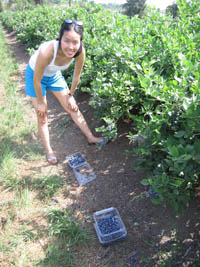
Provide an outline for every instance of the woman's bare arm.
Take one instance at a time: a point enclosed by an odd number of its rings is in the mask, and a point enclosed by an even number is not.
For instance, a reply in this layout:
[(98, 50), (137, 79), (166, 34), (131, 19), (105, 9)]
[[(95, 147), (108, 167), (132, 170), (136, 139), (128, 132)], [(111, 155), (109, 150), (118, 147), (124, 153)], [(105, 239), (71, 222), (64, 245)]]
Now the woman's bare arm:
[(76, 58), (75, 59), (75, 67), (73, 75), (72, 85), (71, 86), (70, 93), (73, 95), (75, 91), (80, 80), (81, 73), (84, 65), (85, 59), (85, 50), (83, 46), (81, 54)]
[(42, 104), (43, 102), (42, 91), (41, 82), (46, 66), (50, 63), (53, 58), (54, 50), (53, 44), (49, 44), (49, 45), (40, 48), (39, 54), (37, 59), (35, 68), (33, 82), (34, 80), (34, 87), (36, 92), (38, 104)]

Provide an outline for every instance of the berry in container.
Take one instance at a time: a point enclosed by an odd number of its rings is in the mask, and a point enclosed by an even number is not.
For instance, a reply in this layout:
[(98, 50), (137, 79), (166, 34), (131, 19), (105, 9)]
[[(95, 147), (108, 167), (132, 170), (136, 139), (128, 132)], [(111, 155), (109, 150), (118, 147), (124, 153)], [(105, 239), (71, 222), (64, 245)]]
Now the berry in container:
[(67, 157), (66, 158), (70, 167), (72, 168), (76, 168), (86, 163), (86, 161), (82, 156), (80, 152), (78, 152), (76, 153), (71, 155)]
[(94, 222), (94, 227), (96, 231), (99, 241), (102, 245), (109, 245), (115, 242), (123, 239), (127, 236), (127, 232), (124, 224), (121, 218), (117, 209), (112, 207), (99, 211), (98, 211), (93, 214)]

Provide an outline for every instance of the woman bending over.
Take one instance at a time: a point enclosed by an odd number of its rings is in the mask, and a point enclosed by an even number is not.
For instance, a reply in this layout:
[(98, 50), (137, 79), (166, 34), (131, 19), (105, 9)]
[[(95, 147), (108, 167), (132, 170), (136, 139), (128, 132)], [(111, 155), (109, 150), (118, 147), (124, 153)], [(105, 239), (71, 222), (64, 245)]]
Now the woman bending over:
[[(103, 137), (95, 137), (92, 133), (79, 109), (73, 96), (79, 82), (85, 59), (85, 50), (82, 42), (83, 38), (83, 23), (75, 20), (65, 19), (61, 26), (60, 33), (58, 40), (52, 40), (41, 44), (37, 51), (32, 55), (26, 69), (26, 82), (25, 93), (30, 96), (37, 115), (38, 126), (38, 130), (46, 151), (46, 155), (47, 161), (51, 164), (56, 164), (57, 160), (56, 156), (51, 146), (50, 142), (48, 124), (46, 91), (51, 91), (58, 100), (64, 109), (68, 112), (75, 123), (86, 137), (89, 143), (97, 143), (104, 145), (106, 141)], [(74, 60), (75, 62), (74, 73), (71, 88), (69, 89), (61, 71), (67, 69)]]

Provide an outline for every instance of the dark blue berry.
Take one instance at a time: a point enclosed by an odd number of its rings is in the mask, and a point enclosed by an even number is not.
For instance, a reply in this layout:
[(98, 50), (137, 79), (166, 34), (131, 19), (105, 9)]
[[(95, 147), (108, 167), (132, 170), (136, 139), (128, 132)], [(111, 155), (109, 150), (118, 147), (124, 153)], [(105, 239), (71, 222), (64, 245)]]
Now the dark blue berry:
[(73, 168), (85, 162), (85, 160), (79, 152), (78, 154), (72, 155), (69, 160), (69, 163), (72, 168)]
[(149, 194), (153, 197), (159, 197), (158, 193), (152, 190), (151, 186), (149, 189)]
[(98, 224), (100, 230), (102, 234), (110, 234), (110, 233), (118, 231), (120, 228), (120, 224), (119, 220), (117, 216), (116, 216), (111, 215), (107, 216), (103, 218), (99, 219)]
[(130, 258), (130, 264), (134, 264), (136, 261), (136, 260), (132, 255)]
[(120, 226), (121, 228), (119, 217), (117, 216), (109, 215), (99, 219), (97, 222), (97, 224), (101, 233), (103, 236), (103, 240), (106, 241), (110, 241), (118, 239), (123, 236), (123, 231), (120, 231)]

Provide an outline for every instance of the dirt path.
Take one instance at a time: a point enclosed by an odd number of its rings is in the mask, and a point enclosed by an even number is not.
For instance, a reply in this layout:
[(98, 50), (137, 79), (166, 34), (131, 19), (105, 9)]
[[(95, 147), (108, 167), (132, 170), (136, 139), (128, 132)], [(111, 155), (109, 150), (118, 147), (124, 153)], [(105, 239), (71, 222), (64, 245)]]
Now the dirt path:
[[(134, 159), (132, 156), (126, 156), (124, 152), (131, 148), (126, 136), (129, 130), (127, 124), (121, 125), (120, 132), (116, 139), (101, 150), (93, 146), (88, 145), (85, 138), (80, 132), (76, 125), (71, 122), (59, 105), (57, 101), (52, 95), (47, 95), (48, 102), (52, 145), (59, 159), (59, 164), (56, 166), (49, 166), (45, 160), (41, 161), (27, 162), (23, 171), (30, 174), (40, 168), (44, 169), (48, 173), (58, 169), (61, 176), (69, 182), (63, 195), (54, 198), (58, 204), (67, 207), (71, 207), (74, 213), (80, 215), (84, 219), (85, 227), (90, 229), (94, 236), (88, 248), (82, 248), (78, 255), (82, 258), (85, 267), (108, 266), (115, 266), (119, 267), (132, 266), (158, 266), (158, 260), (165, 256), (170, 259), (172, 250), (176, 253), (173, 260), (173, 266), (199, 266), (193, 264), (200, 257), (200, 241), (199, 237), (200, 233), (200, 199), (193, 200), (190, 205), (185, 211), (183, 215), (175, 216), (169, 208), (165, 208), (161, 206), (154, 206), (151, 202), (147, 194), (142, 194), (145, 189), (140, 183), (142, 173), (135, 170)], [(122, 242), (117, 243), (107, 248), (102, 247), (99, 243), (94, 231), (92, 216), (94, 212), (109, 207), (117, 207), (124, 222), (128, 233), (127, 238)], [(96, 174), (96, 179), (85, 186), (80, 187), (77, 182), (71, 170), (66, 163), (65, 157), (76, 152), (81, 152), (86, 159), (93, 168)], [(21, 44), (16, 41), (14, 33), (10, 33), (4, 32), (10, 48), (16, 57), (19, 64), (21, 76), (21, 83), (19, 89), (26, 100), (27, 106), (30, 109), (29, 99), (23, 94), (24, 82), (24, 71), (29, 58)], [(93, 132), (98, 123), (93, 115), (93, 110), (88, 105), (89, 96), (81, 92), (77, 98), (80, 108)], [(174, 244), (178, 244), (178, 249), (174, 249)], [(35, 119), (34, 112), (32, 112), (33, 119)], [(164, 266), (172, 266), (172, 265), (161, 265)]]

